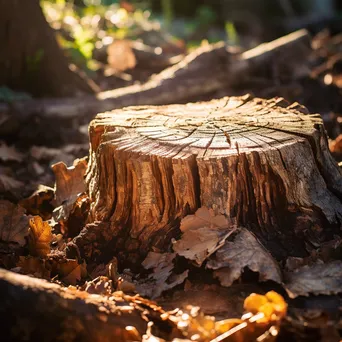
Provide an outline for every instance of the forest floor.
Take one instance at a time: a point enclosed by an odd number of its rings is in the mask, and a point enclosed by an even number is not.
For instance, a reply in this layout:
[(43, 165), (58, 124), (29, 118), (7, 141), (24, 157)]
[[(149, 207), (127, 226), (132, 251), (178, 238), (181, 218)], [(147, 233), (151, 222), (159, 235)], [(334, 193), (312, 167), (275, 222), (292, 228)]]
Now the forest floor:
[[(138, 274), (124, 267), (116, 257), (104, 262), (86, 262), (74, 254), (71, 244), (87, 224), (87, 216), (90, 204), (83, 179), (87, 165), (89, 150), (88, 126), (90, 117), (57, 118), (34, 115), (18, 120), (0, 110), (0, 191), (0, 267), (53, 282), (67, 287), (108, 296), (108, 291), (101, 282), (110, 282), (111, 290), (132, 294), (138, 293), (154, 300), (167, 311), (188, 305), (199, 306), (204, 314), (214, 316), (217, 320), (242, 317), (244, 299), (253, 292), (265, 294), (268, 290), (275, 290), (285, 298), (289, 306), (281, 337), (285, 342), (289, 335), (309, 339), (320, 337), (322, 341), (337, 341), (342, 330), (342, 284), (341, 280), (342, 236), (336, 236), (330, 243), (319, 247), (319, 254), (304, 258), (291, 258), (283, 268), (289, 272), (306, 267), (301, 279), (293, 279), (292, 289), (301, 287), (306, 289), (294, 294), (274, 281), (258, 282), (258, 274), (249, 270), (247, 263), (245, 270), (231, 286), (225, 287), (209, 273), (190, 264), (187, 273), (180, 273), (182, 259), (174, 263), (175, 253), (169, 255), (167, 260), (160, 261), (157, 255), (149, 255)], [(180, 61), (194, 48), (193, 40), (202, 45), (210, 43), (193, 35), (197, 28), (190, 22), (188, 38), (176, 38), (160, 29), (158, 22), (151, 20), (149, 12), (132, 8), (128, 4), (119, 10), (104, 8), (95, 12), (90, 8), (76, 14), (72, 7), (62, 12), (54, 5), (47, 3), (44, 8), (49, 22), (56, 31), (59, 42), (76, 67), (80, 69), (104, 91), (146, 82), (151, 76)], [(331, 35), (327, 30), (313, 37), (304, 72), (290, 72), (275, 68), (271, 74), (260, 73), (239, 86), (220, 90), (191, 100), (208, 100), (225, 96), (250, 94), (263, 98), (284, 97), (289, 103), (298, 102), (308, 108), (310, 113), (318, 113), (322, 116), (329, 138), (329, 148), (338, 163), (342, 161), (342, 34)], [(30, 98), (29, 94), (14, 92), (6, 88), (0, 88), (0, 102), (10, 104)], [(311, 287), (310, 277), (320, 278), (320, 264), (327, 263), (329, 274), (319, 290)], [(191, 323), (192, 333), (209, 324), (203, 317), (196, 316), (198, 320)], [(216, 327), (215, 335), (201, 336), (203, 342), (212, 339), (223, 331)], [(211, 36), (218, 40), (227, 33), (214, 29)], [(146, 310), (155, 311), (152, 301), (146, 300)], [(173, 313), (175, 321), (180, 322), (179, 314)], [(146, 334), (145, 340), (152, 339), (153, 335)], [(248, 338), (255, 338), (254, 331)], [(183, 317), (189, 326), (190, 320)], [(231, 40), (235, 32), (230, 32)], [(25, 229), (30, 225), (30, 233)], [(140, 330), (135, 337), (139, 338)]]

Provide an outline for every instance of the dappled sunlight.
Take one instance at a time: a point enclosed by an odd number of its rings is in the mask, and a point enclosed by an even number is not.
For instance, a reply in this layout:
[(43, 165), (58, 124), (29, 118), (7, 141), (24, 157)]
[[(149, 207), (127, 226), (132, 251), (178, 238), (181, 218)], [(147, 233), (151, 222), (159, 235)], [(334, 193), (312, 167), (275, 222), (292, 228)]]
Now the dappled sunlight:
[(342, 4), (334, 0), (238, 0), (63, 0), (11, 1), (0, 1), (0, 35), (2, 42), (0, 58), (0, 285), (1, 341), (178, 342), (233, 342), (342, 341), (342, 170)]

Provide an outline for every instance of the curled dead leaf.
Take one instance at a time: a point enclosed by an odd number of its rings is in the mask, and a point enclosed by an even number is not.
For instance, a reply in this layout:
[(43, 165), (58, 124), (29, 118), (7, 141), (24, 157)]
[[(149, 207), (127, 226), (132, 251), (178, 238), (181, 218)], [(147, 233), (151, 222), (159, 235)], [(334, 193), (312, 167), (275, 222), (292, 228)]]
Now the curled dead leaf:
[(277, 263), (266, 249), (262, 245), (254, 235), (245, 228), (239, 228), (239, 230), (233, 241), (226, 241), (223, 247), (220, 248), (207, 264), (207, 268), (213, 269), (215, 270), (214, 274), (220, 281), (221, 285), (225, 286), (229, 286), (240, 277), (245, 266), (251, 270), (259, 273), (259, 280), (261, 281), (272, 280), (279, 283), (282, 283), (282, 277), (280, 269)]
[(228, 220), (222, 215), (217, 215), (215, 216), (213, 211), (203, 207), (198, 209), (195, 214), (186, 216), (181, 222), (181, 229), (183, 233), (181, 239), (173, 243), (173, 249), (177, 254), (190, 260), (194, 260), (199, 267), (205, 260), (223, 245), (228, 236), (236, 229), (232, 228), (229, 228), (230, 224)]
[(5, 162), (10, 161), (22, 162), (24, 157), (24, 156), (22, 153), (18, 152), (16, 148), (13, 146), (9, 146), (4, 142), (0, 142), (0, 159)]
[(57, 206), (61, 205), (65, 202), (70, 202), (74, 203), (77, 198), (79, 194), (83, 193), (86, 189), (85, 184), (84, 177), (87, 166), (87, 162), (85, 158), (81, 159), (76, 159), (72, 167), (68, 167), (62, 162), (57, 163), (51, 166), (56, 178), (55, 191), (55, 198)]
[(182, 219), (181, 222), (180, 228), (183, 233), (190, 229), (194, 229), (203, 227), (216, 228), (228, 228), (230, 224), (229, 220), (223, 215), (215, 215), (213, 210), (205, 207), (201, 207), (196, 211), (194, 215), (189, 215)]
[(142, 264), (144, 268), (149, 269), (153, 269), (153, 273), (149, 275), (149, 278), (143, 280), (136, 284), (136, 291), (141, 294), (153, 298), (155, 298), (161, 295), (161, 293), (174, 287), (184, 282), (188, 275), (188, 270), (187, 270), (180, 274), (173, 274), (172, 271), (174, 267), (173, 261), (176, 256), (176, 253), (163, 253), (149, 252), (146, 258)]
[(31, 275), (35, 277), (47, 279), (50, 279), (50, 276), (51, 270), (49, 266), (48, 267), (45, 260), (37, 257), (29, 256), (23, 257), (25, 256), (20, 256), (17, 265), (16, 271), (17, 271), (22, 274)]
[(37, 215), (41, 216), (45, 220), (51, 219), (51, 215), (53, 208), (51, 202), (54, 197), (54, 189), (46, 186), (40, 185), (38, 188), (31, 196), (20, 201), (19, 204), (26, 209), (27, 213), (31, 215)]
[(48, 222), (42, 220), (42, 218), (38, 216), (34, 216), (34, 217), (30, 219), (29, 226), (30, 224), (29, 235), (29, 248), (30, 254), (34, 256), (45, 257), (50, 253), (50, 244), (52, 240), (53, 236), (52, 235), (51, 228)]
[(322, 263), (311, 265), (312, 266), (306, 265), (293, 272), (287, 274), (287, 281), (285, 286), (288, 293), (291, 298), (294, 298), (298, 296), (308, 296), (309, 294), (318, 295), (329, 295), (342, 293), (342, 261), (337, 260), (327, 263)]
[(81, 264), (79, 264), (77, 260), (70, 259), (66, 259), (66, 260), (58, 265), (58, 273), (60, 280), (67, 284), (74, 285), (76, 285), (81, 279), (86, 277), (87, 273), (85, 261)]
[(86, 189), (84, 177), (87, 166), (87, 162), (85, 158), (81, 159), (76, 159), (73, 166), (68, 167), (62, 162), (57, 163), (51, 166), (56, 178), (55, 191), (55, 204), (56, 208), (53, 213), (53, 217), (56, 222), (63, 220), (67, 220), (75, 205), (80, 195), (86, 191)]
[(133, 69), (136, 65), (137, 61), (131, 46), (131, 42), (127, 40), (116, 40), (107, 48), (108, 58), (108, 63), (114, 70), (124, 71), (128, 69)]
[(0, 191), (1, 193), (10, 192), (20, 189), (24, 186), (24, 183), (13, 178), (9, 176), (4, 174), (0, 174)]
[(17, 243), (22, 247), (26, 242), (25, 238), (29, 232), (29, 218), (25, 214), (25, 209), (8, 201), (4, 200), (0, 200), (0, 240), (7, 242)]

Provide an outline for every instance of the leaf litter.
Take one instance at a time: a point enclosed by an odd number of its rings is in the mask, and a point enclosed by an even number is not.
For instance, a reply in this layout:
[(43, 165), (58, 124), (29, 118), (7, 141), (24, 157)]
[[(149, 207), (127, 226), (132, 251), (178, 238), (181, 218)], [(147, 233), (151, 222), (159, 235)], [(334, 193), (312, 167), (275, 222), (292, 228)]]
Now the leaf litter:
[(287, 291), (290, 297), (294, 298), (298, 296), (308, 296), (309, 294), (318, 295), (329, 295), (342, 293), (342, 261), (338, 260), (335, 260), (327, 263), (317, 263), (313, 265), (306, 265), (294, 271), (287, 274), (287, 281), (285, 285)]
[(224, 245), (226, 239), (234, 232), (235, 228), (230, 227), (229, 221), (225, 217), (224, 215), (219, 215), (215, 216), (212, 210), (204, 207), (198, 209), (195, 214), (186, 216), (181, 222), (180, 228), (183, 234), (180, 240), (173, 242), (173, 249), (177, 254), (195, 262), (199, 267), (211, 255), (214, 253)]
[(143, 295), (147, 296), (151, 298), (156, 298), (160, 296), (164, 291), (171, 289), (176, 286), (184, 282), (188, 275), (189, 270), (186, 270), (180, 274), (175, 274), (172, 272), (174, 268), (174, 264), (173, 262), (176, 256), (176, 253), (165, 253), (149, 252), (145, 260), (143, 261), (142, 266), (146, 269), (152, 269), (153, 273), (148, 276), (148, 278), (136, 284), (136, 288), (138, 292)]
[(5, 142), (1, 141), (0, 142), (0, 160), (2, 160), (4, 162), (13, 162), (11, 161), (18, 162), (22, 162), (24, 158), (24, 154), (20, 152), (13, 146), (8, 146)]
[(25, 209), (8, 201), (4, 200), (0, 200), (0, 240), (11, 243), (16, 243), (23, 247), (26, 243), (26, 238), (29, 233), (29, 218), (25, 213)]
[(50, 245), (53, 237), (50, 225), (47, 221), (43, 221), (40, 216), (35, 216), (30, 219), (29, 223), (30, 227), (29, 232), (29, 248), (30, 254), (34, 256), (45, 257), (49, 254), (51, 249)]
[[(173, 242), (174, 253), (164, 253), (150, 252), (142, 264), (145, 269), (153, 271), (148, 277), (137, 285), (137, 291), (148, 297), (156, 298), (164, 292), (182, 283), (189, 275), (189, 269), (180, 274), (175, 274), (175, 264), (180, 256), (194, 263), (196, 267), (201, 267), (206, 261), (205, 268), (214, 269), (214, 277), (218, 278), (222, 286), (230, 287), (233, 282), (241, 277), (245, 267), (259, 274), (259, 281), (273, 280), (278, 283), (282, 283), (282, 274), (278, 264), (254, 235), (245, 228), (233, 226), (224, 215), (214, 215), (212, 210), (202, 207), (193, 215), (189, 215), (182, 220), (180, 228), (183, 234), (179, 240)], [(170, 281), (172, 276), (177, 278), (175, 282)]]
[(239, 228), (239, 229), (233, 241), (226, 241), (225, 243), (207, 263), (207, 268), (215, 270), (214, 274), (223, 286), (229, 286), (240, 277), (245, 267), (248, 267), (251, 271), (259, 273), (259, 280), (261, 281), (272, 280), (278, 283), (282, 283), (282, 275), (279, 267), (277, 263), (268, 251), (267, 251), (253, 234), (245, 228)]

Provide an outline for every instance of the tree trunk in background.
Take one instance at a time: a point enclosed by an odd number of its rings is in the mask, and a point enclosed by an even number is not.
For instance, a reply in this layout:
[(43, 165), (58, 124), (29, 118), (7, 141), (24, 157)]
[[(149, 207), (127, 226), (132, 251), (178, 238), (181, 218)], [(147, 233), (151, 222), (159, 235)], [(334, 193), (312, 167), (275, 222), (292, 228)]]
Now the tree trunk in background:
[(1, 67), (0, 74), (0, 86), (4, 85), (12, 89), (25, 91), (35, 96), (73, 96), (81, 92), (93, 92), (95, 87), (89, 83), (84, 79), (70, 70), (68, 62), (62, 51), (57, 44), (53, 30), (48, 24), (39, 5), (39, 0), (21, 1), (23, 0), (0, 0), (0, 63)]

